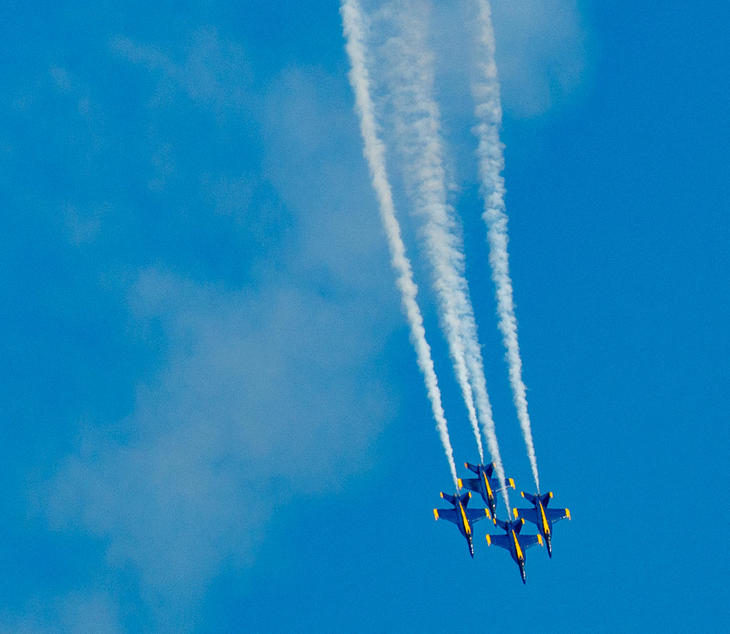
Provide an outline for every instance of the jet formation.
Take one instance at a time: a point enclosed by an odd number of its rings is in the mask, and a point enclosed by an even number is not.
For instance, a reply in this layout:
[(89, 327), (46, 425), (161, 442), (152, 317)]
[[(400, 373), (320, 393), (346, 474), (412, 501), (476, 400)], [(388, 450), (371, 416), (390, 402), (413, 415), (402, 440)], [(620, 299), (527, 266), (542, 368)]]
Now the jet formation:
[[(501, 520), (497, 518), (496, 495), (502, 490), (493, 475), (494, 463), (474, 465), (467, 462), (464, 466), (478, 477), (457, 480), (459, 488), (453, 496), (443, 492), (440, 496), (453, 506), (448, 509), (433, 509), (435, 520), (443, 519), (454, 523), (465, 538), (472, 558), (474, 554), (473, 540), (474, 532), (473, 525), (485, 517), (492, 519), (494, 525), (504, 530), (506, 534), (486, 535), (488, 545), (495, 545), (508, 551), (519, 568), (522, 581), (526, 584), (526, 550), (535, 545), (546, 545), (548, 554), (552, 558), (553, 525), (561, 519), (572, 519), (568, 508), (547, 508), (553, 496), (553, 492), (532, 494), (521, 492), (522, 497), (532, 504), (532, 508), (513, 508), (514, 519)], [(468, 508), (472, 490), (480, 495), (487, 508)], [(526, 522), (536, 525), (538, 533), (534, 535), (522, 535), (521, 531)], [(506, 486), (515, 488), (514, 480), (506, 477)], [(461, 489), (470, 489), (462, 493)]]

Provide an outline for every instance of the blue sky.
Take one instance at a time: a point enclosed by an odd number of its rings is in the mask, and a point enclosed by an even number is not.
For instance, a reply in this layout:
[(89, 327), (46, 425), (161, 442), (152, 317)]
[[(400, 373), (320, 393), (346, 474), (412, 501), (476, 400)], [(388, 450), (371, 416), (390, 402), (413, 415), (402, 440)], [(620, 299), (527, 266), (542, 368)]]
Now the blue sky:
[[(527, 587), (504, 552), (486, 548), (480, 523), (473, 562), (454, 527), (433, 521), (431, 510), (451, 483), (399, 302), (362, 150), (336, 2), (144, 3), (14, 7), (1, 27), (6, 49), (0, 148), (5, 227), (0, 269), (3, 439), (0, 445), (3, 533), (0, 543), (0, 632), (248, 631), (444, 631), (459, 627), (551, 631), (728, 630), (727, 482), (730, 273), (727, 46), (728, 9), (711, 3), (661, 4), (494, 0), (493, 8), (503, 99), (511, 264), (541, 482), (574, 517), (558, 526), (552, 561), (540, 550), (529, 551)], [(439, 95), (459, 187), (452, 193), (464, 227), (468, 273), (504, 463), (519, 488), (530, 489), (530, 473), (511, 399), (496, 320), (465, 95), (460, 92), (458, 22), (443, 2), (432, 20)], [(458, 464), (476, 457), (437, 316), (415, 221), (404, 203), (401, 211)]]

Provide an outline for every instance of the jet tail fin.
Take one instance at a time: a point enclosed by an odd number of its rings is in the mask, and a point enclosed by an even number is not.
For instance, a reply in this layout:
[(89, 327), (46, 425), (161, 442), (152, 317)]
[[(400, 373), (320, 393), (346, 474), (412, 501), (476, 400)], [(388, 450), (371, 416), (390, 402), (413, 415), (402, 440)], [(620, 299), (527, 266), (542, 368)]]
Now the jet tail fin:
[(464, 464), (466, 468), (473, 472), (474, 473), (478, 474), (479, 470), (478, 466), (472, 464), (467, 462), (464, 463)]

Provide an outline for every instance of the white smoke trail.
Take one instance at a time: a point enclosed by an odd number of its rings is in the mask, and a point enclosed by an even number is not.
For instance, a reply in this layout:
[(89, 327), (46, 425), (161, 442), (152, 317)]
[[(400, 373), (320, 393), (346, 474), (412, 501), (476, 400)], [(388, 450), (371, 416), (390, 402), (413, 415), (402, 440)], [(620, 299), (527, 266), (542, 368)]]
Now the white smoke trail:
[(432, 60), (425, 39), (427, 21), (422, 18), (426, 12), (422, 3), (398, 1), (396, 12), (398, 35), (387, 43), (387, 73), (393, 101), (396, 137), (402, 152), (405, 179), (417, 211), (424, 219), (423, 234), (428, 255), (433, 268), (434, 282), (442, 327), (446, 335), (451, 357), (477, 443), (481, 462), (484, 462), (477, 410), (509, 513), (509, 502), (486, 384), (475, 319), (465, 275), (463, 242), (453, 208), (447, 203), (447, 177), (443, 162), (443, 145), (440, 128), (440, 111), (434, 99), (434, 74)]
[(509, 378), (518, 418), (524, 439), (537, 491), (540, 490), (537, 462), (532, 435), (526, 395), (526, 388), (522, 378), (522, 362), (519, 349), (512, 283), (509, 271), (508, 250), (507, 216), (505, 212), (505, 187), (502, 172), (504, 167), (503, 146), (499, 137), (502, 116), (497, 69), (495, 59), (495, 41), (491, 18), (491, 10), (488, 0), (476, 0), (478, 12), (478, 74), (472, 85), (477, 123), (474, 129), (478, 142), (479, 168), (485, 205), (483, 216), (487, 226), (487, 236), (489, 247), (489, 259), (496, 290), (498, 316), (509, 369)]
[(354, 92), (364, 146), (364, 154), (369, 166), (373, 186), (379, 203), (380, 213), (387, 237), (393, 267), (395, 271), (403, 305), (411, 331), (411, 338), (417, 354), (418, 365), (423, 375), (437, 428), (446, 454), (455, 488), (457, 484), (456, 470), (439, 388), (429, 345), (426, 339), (422, 316), (416, 298), (418, 289), (414, 281), (410, 262), (406, 254), (399, 223), (396, 217), (391, 189), (386, 170), (384, 146), (379, 137), (375, 116), (375, 110), (370, 91), (370, 81), (366, 60), (365, 19), (357, 0), (341, 0), (341, 11), (347, 51), (351, 66), (349, 78)]

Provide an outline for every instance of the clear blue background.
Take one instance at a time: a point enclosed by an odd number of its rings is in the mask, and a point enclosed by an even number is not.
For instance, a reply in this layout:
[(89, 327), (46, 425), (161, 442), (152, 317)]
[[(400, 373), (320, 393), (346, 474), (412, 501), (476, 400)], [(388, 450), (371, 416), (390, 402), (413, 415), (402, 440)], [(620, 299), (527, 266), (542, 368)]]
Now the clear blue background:
[[(91, 7), (12, 3), (0, 28), (4, 53), (0, 171), (4, 244), (0, 252), (2, 383), (0, 623), (4, 631), (573, 631), (728, 631), (728, 490), (729, 268), (728, 8), (721, 3), (555, 3), (580, 17), (585, 65), (576, 88), (554, 91), (552, 106), (528, 115), (506, 102), (504, 126), (511, 258), (528, 395), (543, 488), (572, 511), (573, 521), (558, 524), (552, 561), (540, 550), (529, 551), (527, 587), (504, 552), (486, 548), (480, 523), (473, 562), (456, 530), (430, 516), (449, 478), (396, 294), (360, 143), (336, 3), (96, 3)], [(520, 488), (531, 489), (529, 471), (510, 398), (495, 317), (476, 182), (463, 182), (457, 201), (465, 226), (470, 279), (505, 466)], [(424, 278), (424, 307), (458, 463), (476, 458)], [(495, 2), (497, 42), (515, 36)], [(548, 64), (533, 71), (550, 87), (557, 81)], [(206, 432), (186, 446), (177, 463), (176, 452), (192, 429)], [(256, 431), (241, 441), (237, 427)]]

